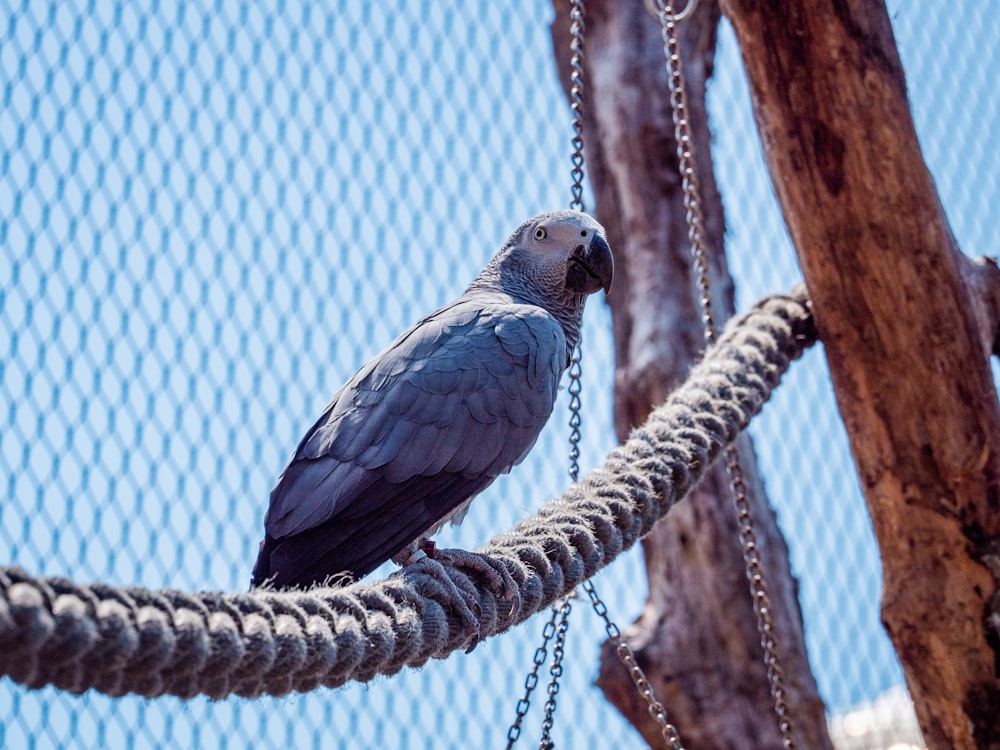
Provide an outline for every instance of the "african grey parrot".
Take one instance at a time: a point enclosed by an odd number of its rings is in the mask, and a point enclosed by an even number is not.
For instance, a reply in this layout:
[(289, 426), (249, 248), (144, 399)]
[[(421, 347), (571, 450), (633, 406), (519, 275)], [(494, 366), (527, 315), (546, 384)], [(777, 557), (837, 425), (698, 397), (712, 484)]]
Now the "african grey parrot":
[(362, 368), (333, 397), (320, 419), (306, 434), (272, 492), (252, 586), (307, 587), (341, 574), (359, 579), (390, 558), (403, 564), (445, 521), (459, 522), (472, 498), (525, 458), (552, 412), (560, 379), (578, 339), (586, 296), (611, 285), (614, 261), (601, 224), (584, 213), (561, 210), (538, 215), (521, 225), (460, 297), (419, 321)]

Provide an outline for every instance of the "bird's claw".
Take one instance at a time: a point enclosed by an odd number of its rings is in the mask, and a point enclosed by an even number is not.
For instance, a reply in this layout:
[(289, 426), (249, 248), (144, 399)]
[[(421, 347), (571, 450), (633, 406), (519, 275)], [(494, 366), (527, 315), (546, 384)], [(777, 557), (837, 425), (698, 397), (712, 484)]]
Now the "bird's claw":
[(405, 569), (411, 572), (427, 574), (440, 584), (446, 591), (454, 612), (457, 616), (463, 630), (470, 630), (475, 632), (468, 650), (470, 653), (480, 641), (480, 625), (481, 607), (474, 590), (467, 590), (457, 584), (444, 567), (440, 561), (425, 554), (420, 556), (415, 556), (405, 565)]
[(405, 568), (413, 572), (423, 572), (429, 574), (446, 588), (462, 626), (475, 632), (467, 652), (472, 651), (480, 641), (480, 622), (482, 611), (475, 588), (470, 590), (458, 584), (448, 573), (445, 567), (461, 572), (469, 579), (475, 578), (484, 579), (488, 587), (499, 599), (510, 603), (510, 608), (506, 615), (510, 616), (520, 608), (520, 593), (517, 585), (503, 561), (484, 554), (458, 549), (438, 549), (433, 541), (425, 540), (405, 564)]
[(432, 540), (425, 540), (420, 548), (428, 557), (444, 562), (470, 575), (484, 579), (488, 587), (499, 599), (510, 603), (509, 615), (520, 608), (520, 591), (503, 560), (482, 553), (472, 552), (461, 549), (438, 549)]

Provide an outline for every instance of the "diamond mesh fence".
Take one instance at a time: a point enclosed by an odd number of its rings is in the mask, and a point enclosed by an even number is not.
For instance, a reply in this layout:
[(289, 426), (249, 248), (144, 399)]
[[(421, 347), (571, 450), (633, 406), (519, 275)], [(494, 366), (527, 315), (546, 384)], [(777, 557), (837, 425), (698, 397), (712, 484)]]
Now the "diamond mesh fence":
[[(407, 324), (457, 294), (524, 216), (569, 203), (570, 117), (552, 64), (549, 3), (403, 3), (31, 2), (0, 4), (0, 357), (0, 559), (39, 574), (180, 589), (244, 590), (269, 490), (296, 441), (340, 383)], [(216, 701), (75, 696), (0, 681), (0, 746), (6, 748), (481, 747), (502, 745), (544, 624), (538, 618), (464, 655), (367, 684), (277, 699)], [(820, 352), (797, 364), (753, 429), (766, 481), (789, 542), (819, 688), (849, 748), (864, 747), (857, 710), (902, 685), (901, 672), (878, 620), (879, 560)], [(999, 199), (998, 22), (985, 3), (945, 8), (923, 1), (889, 3), (907, 73), (919, 132), (959, 243), (969, 254), (995, 253), (1000, 237), (989, 212)], [(728, 250), (742, 308), (764, 293), (788, 290), (799, 274), (763, 168), (735, 43), (724, 23), (710, 96), (718, 175), (729, 219)], [(644, 745), (593, 686), (603, 627), (580, 602), (571, 627), (554, 738), (563, 747)], [(527, 462), (484, 494), (462, 526), (441, 532), (446, 546), (474, 546), (560, 492), (566, 484), (568, 417), (553, 419)], [(609, 315), (598, 302), (587, 313), (584, 358), (582, 469), (599, 463), (613, 443), (610, 395), (612, 365)], [(620, 624), (635, 618), (645, 597), (641, 562), (634, 551), (595, 581)], [(529, 711), (523, 744), (540, 722), (541, 697)]]

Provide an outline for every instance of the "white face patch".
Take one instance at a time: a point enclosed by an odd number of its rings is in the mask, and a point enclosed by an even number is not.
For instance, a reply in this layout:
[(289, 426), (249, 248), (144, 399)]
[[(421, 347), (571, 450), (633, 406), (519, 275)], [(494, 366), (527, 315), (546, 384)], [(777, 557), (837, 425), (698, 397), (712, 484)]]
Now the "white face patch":
[(540, 215), (527, 226), (522, 236), (521, 246), (542, 258), (555, 254), (566, 258), (577, 246), (587, 246), (595, 234), (604, 236), (604, 230), (593, 218), (586, 214), (569, 210)]
[(593, 217), (577, 211), (559, 210), (538, 215), (521, 224), (484, 272), (487, 277), (496, 272), (498, 286), (518, 299), (545, 307), (555, 306), (575, 309), (582, 304), (584, 297), (610, 285), (613, 264), (603, 228)]

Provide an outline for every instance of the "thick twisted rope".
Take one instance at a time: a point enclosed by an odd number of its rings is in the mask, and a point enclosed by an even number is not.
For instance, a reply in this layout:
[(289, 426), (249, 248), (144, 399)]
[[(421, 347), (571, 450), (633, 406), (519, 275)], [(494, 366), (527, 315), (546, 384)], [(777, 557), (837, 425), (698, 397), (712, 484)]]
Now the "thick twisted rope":
[[(60, 578), (33, 578), (17, 568), (0, 568), (0, 672), (33, 689), (50, 684), (75, 693), (93, 689), (109, 694), (242, 696), (277, 695), (369, 679), (419, 665), (512, 627), (566, 594), (638, 541), (690, 489), (725, 445), (732, 441), (762, 406), (792, 361), (817, 339), (804, 288), (788, 296), (768, 297), (732, 323), (686, 381), (624, 444), (611, 451), (604, 465), (479, 551), (506, 565), (520, 592), (516, 606), (456, 567), (438, 566), (440, 574), (408, 567), (382, 581), (298, 592), (190, 593), (80, 584)], [(478, 624), (457, 617), (453, 606), (456, 587), (479, 601)]]

